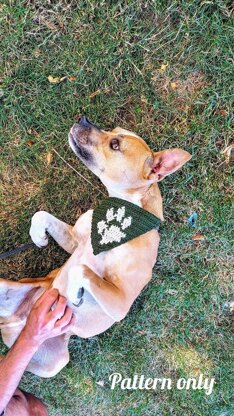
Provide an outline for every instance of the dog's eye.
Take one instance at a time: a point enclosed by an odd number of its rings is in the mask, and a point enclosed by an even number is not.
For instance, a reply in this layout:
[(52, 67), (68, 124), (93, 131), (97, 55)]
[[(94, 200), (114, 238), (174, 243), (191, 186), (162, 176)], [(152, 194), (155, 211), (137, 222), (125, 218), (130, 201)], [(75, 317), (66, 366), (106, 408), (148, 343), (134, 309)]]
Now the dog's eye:
[(120, 150), (120, 143), (118, 139), (115, 138), (110, 141), (110, 146), (112, 150)]

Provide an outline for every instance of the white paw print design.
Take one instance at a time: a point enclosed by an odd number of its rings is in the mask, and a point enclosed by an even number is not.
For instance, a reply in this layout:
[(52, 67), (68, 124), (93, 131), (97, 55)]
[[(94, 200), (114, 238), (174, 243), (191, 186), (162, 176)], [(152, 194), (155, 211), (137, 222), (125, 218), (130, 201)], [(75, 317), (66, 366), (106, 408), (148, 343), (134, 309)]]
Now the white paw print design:
[[(122, 231), (131, 226), (132, 220), (132, 216), (125, 217), (125, 208), (124, 206), (120, 208), (119, 207), (116, 213), (114, 213), (114, 208), (108, 209), (106, 213), (106, 221), (102, 220), (97, 223), (98, 232), (102, 237), (100, 243), (101, 245), (110, 243), (115, 242), (120, 242), (127, 235)], [(115, 224), (109, 225), (109, 223), (115, 219), (120, 225), (113, 225)]]

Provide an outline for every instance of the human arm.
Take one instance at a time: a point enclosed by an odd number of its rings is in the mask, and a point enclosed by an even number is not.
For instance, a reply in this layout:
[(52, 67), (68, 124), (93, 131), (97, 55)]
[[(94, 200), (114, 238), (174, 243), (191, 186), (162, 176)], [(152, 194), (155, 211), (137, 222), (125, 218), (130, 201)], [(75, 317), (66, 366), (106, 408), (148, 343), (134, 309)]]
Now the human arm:
[[(23, 374), (31, 359), (40, 346), (45, 340), (62, 334), (69, 330), (72, 325), (73, 317), (72, 312), (66, 305), (66, 298), (59, 296), (57, 289), (50, 289), (43, 294), (36, 302), (29, 315), (25, 326), (15, 343), (9, 351), (7, 355), (0, 361), (0, 414), (4, 410), (14, 393), (18, 385)], [(52, 312), (51, 308), (57, 301), (57, 303)]]

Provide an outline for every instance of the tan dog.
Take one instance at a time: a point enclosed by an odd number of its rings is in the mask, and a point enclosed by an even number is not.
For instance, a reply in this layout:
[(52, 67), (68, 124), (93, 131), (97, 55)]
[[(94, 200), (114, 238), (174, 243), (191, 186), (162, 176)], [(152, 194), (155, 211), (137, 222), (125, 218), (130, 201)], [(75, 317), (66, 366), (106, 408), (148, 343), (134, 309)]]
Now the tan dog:
[[(60, 293), (66, 297), (77, 318), (77, 322), (72, 332), (46, 341), (35, 355), (29, 365), (28, 370), (43, 377), (53, 376), (63, 368), (69, 360), (68, 342), (71, 335), (87, 338), (101, 333), (125, 317), (134, 301), (151, 278), (158, 251), (159, 237), (158, 231), (154, 229), (120, 246), (94, 256), (90, 240), (92, 209), (79, 218), (74, 227), (66, 224), (45, 211), (38, 212), (33, 216), (30, 232), (31, 238), (37, 246), (42, 247), (48, 243), (46, 232), (50, 234), (64, 250), (71, 254), (64, 266), (55, 270), (46, 277), (37, 279), (23, 279), (17, 282), (0, 279), (0, 325), (4, 342), (10, 347), (14, 342), (25, 323), (26, 318), (32, 306), (45, 289), (52, 286), (58, 288)], [(137, 204), (163, 220), (162, 200), (157, 183), (166, 176), (176, 171), (192, 157), (189, 153), (180, 149), (166, 150), (154, 153), (140, 137), (133, 133), (117, 127), (110, 132), (103, 131), (83, 117), (72, 127), (69, 136), (69, 142), (74, 152), (93, 173), (97, 175), (106, 187), (110, 196), (115, 196)], [(79, 303), (80, 288), (84, 288), (83, 303), (78, 309), (74, 304)]]

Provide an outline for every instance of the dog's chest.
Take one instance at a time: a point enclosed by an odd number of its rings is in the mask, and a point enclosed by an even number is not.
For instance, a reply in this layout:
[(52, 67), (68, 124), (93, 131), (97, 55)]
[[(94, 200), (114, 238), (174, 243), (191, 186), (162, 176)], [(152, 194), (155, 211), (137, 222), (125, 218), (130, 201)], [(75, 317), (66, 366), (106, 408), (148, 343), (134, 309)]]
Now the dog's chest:
[(97, 255), (93, 255), (93, 248), (91, 242), (91, 227), (93, 210), (90, 210), (81, 216), (75, 225), (75, 230), (77, 234), (79, 243), (75, 253), (76, 258), (80, 264), (85, 264), (91, 268), (95, 273), (101, 277), (103, 277), (111, 270), (115, 270), (122, 274), (125, 270), (133, 268), (132, 263), (137, 264), (139, 259), (141, 264), (146, 264), (152, 269), (156, 259), (159, 240), (159, 236), (157, 230), (152, 230), (136, 239), (121, 245), (109, 251), (104, 251)]
[[(115, 248), (110, 251), (104, 251), (98, 255), (94, 255), (91, 240), (91, 231), (92, 215), (93, 211), (91, 209), (81, 216), (75, 225), (75, 230), (77, 234), (79, 243), (74, 255), (80, 264), (85, 264), (91, 268), (95, 273), (101, 277), (105, 276), (107, 270), (114, 268), (115, 265), (122, 261), (126, 256), (126, 244), (120, 246)], [(125, 262), (126, 265), (126, 259)]]
[(76, 251), (77, 258), (79, 255), (79, 263), (88, 265), (92, 270), (100, 276), (103, 276), (105, 268), (105, 263), (106, 253), (102, 253), (96, 257), (93, 253), (93, 250), (91, 242), (91, 230), (92, 216), (93, 210), (89, 210), (79, 218), (74, 228), (78, 238), (78, 247)]

